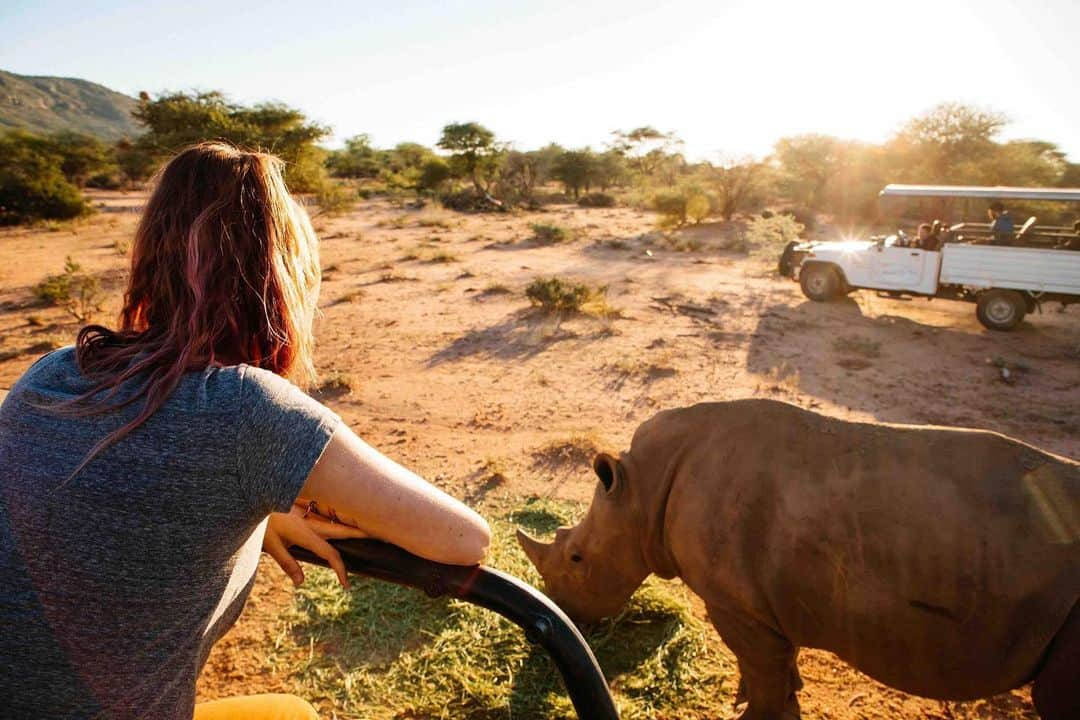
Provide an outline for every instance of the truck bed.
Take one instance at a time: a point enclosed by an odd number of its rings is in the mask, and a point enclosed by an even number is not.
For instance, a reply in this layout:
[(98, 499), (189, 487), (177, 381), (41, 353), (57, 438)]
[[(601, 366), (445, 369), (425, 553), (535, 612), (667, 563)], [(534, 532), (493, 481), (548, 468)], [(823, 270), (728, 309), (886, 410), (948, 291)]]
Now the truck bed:
[(938, 285), (957, 285), (975, 288), (1005, 288), (1041, 292), (1080, 295), (1080, 251), (984, 245), (945, 244)]

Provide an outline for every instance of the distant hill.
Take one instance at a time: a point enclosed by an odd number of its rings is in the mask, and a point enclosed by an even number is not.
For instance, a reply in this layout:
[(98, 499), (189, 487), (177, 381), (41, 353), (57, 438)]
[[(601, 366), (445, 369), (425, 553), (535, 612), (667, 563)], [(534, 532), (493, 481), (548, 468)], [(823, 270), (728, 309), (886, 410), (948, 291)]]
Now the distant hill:
[(38, 133), (73, 131), (111, 141), (126, 137), (134, 137), (142, 133), (144, 129), (130, 116), (137, 103), (135, 99), (95, 83), (80, 79), (38, 76), (24, 76), (0, 70), (0, 132), (16, 128)]

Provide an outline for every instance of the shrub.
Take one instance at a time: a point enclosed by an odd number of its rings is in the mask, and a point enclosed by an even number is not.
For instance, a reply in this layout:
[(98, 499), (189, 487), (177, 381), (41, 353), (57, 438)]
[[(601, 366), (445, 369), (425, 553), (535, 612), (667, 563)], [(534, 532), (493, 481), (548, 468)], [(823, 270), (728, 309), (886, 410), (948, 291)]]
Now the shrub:
[(102, 293), (99, 279), (82, 271), (81, 265), (68, 256), (65, 260), (64, 270), (62, 274), (48, 276), (35, 287), (35, 295), (40, 299), (51, 304), (61, 306), (79, 322), (89, 321), (93, 313), (102, 309)]
[(488, 212), (504, 210), (503, 206), (493, 198), (478, 191), (474, 188), (468, 188), (460, 190), (444, 193), (439, 198), (443, 206), (448, 209), (460, 212)]
[(606, 208), (614, 207), (616, 204), (616, 199), (611, 195), (599, 192), (585, 194), (578, 200), (578, 204), (583, 207)]
[(750, 250), (766, 253), (778, 252), (787, 242), (797, 239), (805, 228), (792, 215), (784, 214), (777, 214), (770, 217), (759, 215), (752, 216), (747, 225), (744, 236), (746, 244)]
[(685, 224), (687, 220), (687, 196), (679, 191), (664, 191), (655, 194), (652, 199), (652, 206), (661, 216), (660, 224), (665, 227), (679, 227)]
[(24, 223), (42, 219), (71, 219), (90, 212), (90, 208), (85, 202), (76, 186), (66, 179), (62, 170), (63, 157), (53, 153), (38, 139), (24, 133), (11, 133), (0, 139), (0, 225)]
[(533, 305), (541, 308), (544, 312), (553, 313), (566, 313), (579, 312), (584, 304), (588, 301), (593, 292), (587, 285), (580, 283), (566, 282), (556, 277), (544, 279), (538, 278), (528, 285), (526, 289), (526, 295)]
[(534, 306), (541, 308), (544, 312), (561, 314), (582, 313), (601, 318), (613, 319), (621, 317), (620, 312), (609, 304), (606, 297), (607, 286), (591, 287), (583, 283), (564, 281), (556, 277), (535, 279), (526, 289), (526, 295)]
[(702, 194), (693, 194), (687, 198), (685, 211), (687, 218), (698, 224), (710, 215), (711, 211), (711, 205), (708, 197)]
[(352, 208), (356, 200), (357, 196), (349, 186), (330, 181), (324, 181), (316, 193), (315, 200), (321, 214), (334, 215), (346, 212)]
[(568, 241), (573, 238), (573, 231), (558, 225), (547, 223), (533, 223), (530, 227), (536, 240), (542, 244), (554, 244)]
[(88, 178), (85, 184), (86, 187), (107, 190), (117, 190), (121, 188), (124, 183), (122, 175), (118, 172), (104, 172), (96, 174)]
[(809, 208), (803, 207), (791, 207), (779, 211), (777, 214), (783, 214), (791, 216), (805, 229), (814, 229), (817, 223), (817, 219), (815, 211)]
[(435, 190), (442, 186), (451, 176), (451, 170), (447, 162), (441, 158), (433, 157), (425, 162), (420, 171), (420, 174), (416, 184), (418, 190)]

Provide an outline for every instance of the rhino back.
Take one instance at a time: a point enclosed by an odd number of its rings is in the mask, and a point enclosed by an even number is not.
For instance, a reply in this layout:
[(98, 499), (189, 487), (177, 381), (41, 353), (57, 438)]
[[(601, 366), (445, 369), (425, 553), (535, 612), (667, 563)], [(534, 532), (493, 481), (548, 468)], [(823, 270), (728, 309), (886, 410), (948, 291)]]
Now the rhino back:
[(839, 421), (779, 402), (750, 400), (707, 404), (661, 414), (638, 430), (629, 453), (640, 477), (669, 477), (662, 537), (683, 579), (709, 603), (738, 608), (782, 633), (798, 645), (829, 649), (887, 684), (928, 696), (979, 696), (1023, 682), (1076, 600), (1080, 584), (1078, 553), (1080, 474), (1076, 463), (994, 433)]

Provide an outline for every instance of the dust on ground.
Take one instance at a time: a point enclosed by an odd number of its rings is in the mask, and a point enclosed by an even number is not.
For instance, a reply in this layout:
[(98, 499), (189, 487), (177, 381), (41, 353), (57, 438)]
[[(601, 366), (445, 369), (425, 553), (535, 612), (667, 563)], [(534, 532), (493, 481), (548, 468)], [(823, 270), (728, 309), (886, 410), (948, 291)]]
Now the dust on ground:
[[(369, 442), (452, 493), (477, 504), (491, 492), (515, 498), (538, 494), (587, 502), (594, 482), (585, 458), (593, 449), (624, 450), (636, 426), (663, 408), (751, 396), (780, 399), (843, 418), (990, 428), (1067, 457), (1080, 457), (1080, 325), (1077, 312), (1046, 308), (1012, 333), (990, 333), (976, 322), (973, 305), (941, 300), (892, 300), (862, 290), (835, 304), (811, 303), (790, 280), (777, 278), (769, 261), (718, 248), (722, 227), (698, 228), (693, 243), (669, 241), (654, 231), (654, 216), (630, 208), (586, 209), (570, 205), (521, 214), (463, 215), (432, 208), (407, 209), (374, 199), (337, 218), (317, 217), (324, 277), (317, 331), (319, 370), (329, 381), (320, 397)], [(70, 225), (0, 230), (0, 390), (8, 388), (42, 352), (72, 341), (79, 325), (64, 310), (36, 303), (32, 288), (48, 274), (59, 273), (68, 254), (101, 279), (106, 299), (100, 320), (115, 318), (126, 271), (126, 253), (144, 196), (136, 193), (98, 193), (99, 214)], [(926, 717), (931, 718), (1032, 717), (1021, 690), (988, 702), (957, 704), (916, 699), (883, 687), (823, 652), (803, 651), (799, 662), (807, 682), (801, 696), (806, 718)], [(202, 697), (278, 689), (288, 667), (260, 675), (244, 653), (280, 630), (273, 618), (290, 596), (281, 572), (269, 566), (260, 576), (244, 617), (214, 652), (199, 686)], [(612, 315), (550, 318), (531, 308), (523, 289), (534, 278), (550, 275), (606, 287)], [(572, 241), (547, 245), (533, 241), (532, 222), (555, 223), (575, 230)]]

